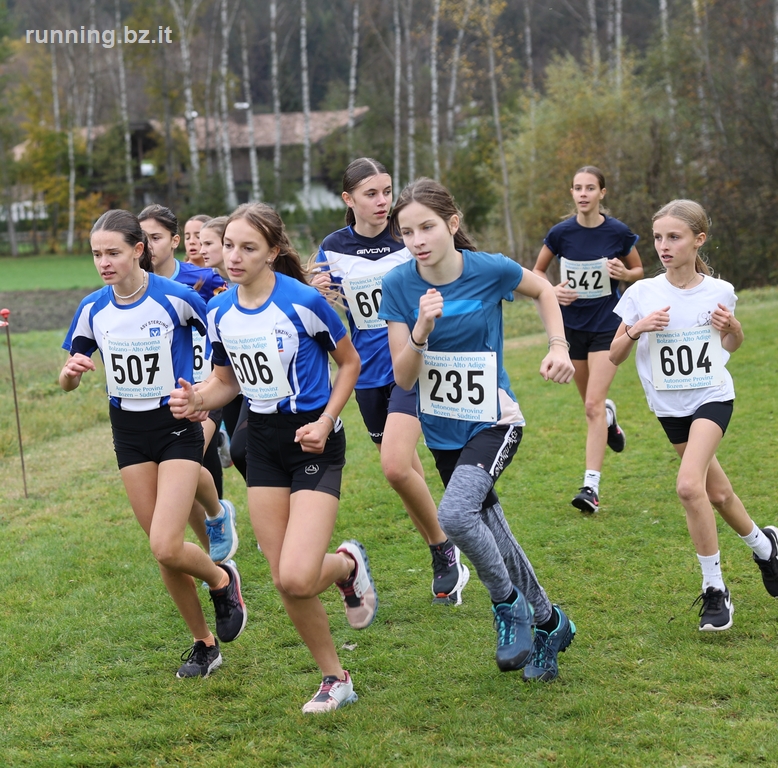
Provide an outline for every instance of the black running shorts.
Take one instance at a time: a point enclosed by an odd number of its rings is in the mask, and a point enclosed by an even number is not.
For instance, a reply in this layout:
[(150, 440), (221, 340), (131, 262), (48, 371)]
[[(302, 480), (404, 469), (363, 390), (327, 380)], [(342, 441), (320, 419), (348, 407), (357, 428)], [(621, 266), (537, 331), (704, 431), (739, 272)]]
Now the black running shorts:
[(688, 442), (691, 425), (696, 419), (706, 419), (715, 423), (722, 429), (722, 436), (726, 431), (733, 412), (733, 400), (722, 402), (711, 402), (700, 406), (694, 414), (682, 417), (657, 417), (660, 423), (664, 429), (672, 445), (682, 444)]
[(382, 387), (355, 390), (355, 395), (364, 423), (373, 442), (377, 444), (381, 443), (388, 414), (397, 412), (417, 417), (416, 398), (416, 389), (404, 390), (393, 382)]

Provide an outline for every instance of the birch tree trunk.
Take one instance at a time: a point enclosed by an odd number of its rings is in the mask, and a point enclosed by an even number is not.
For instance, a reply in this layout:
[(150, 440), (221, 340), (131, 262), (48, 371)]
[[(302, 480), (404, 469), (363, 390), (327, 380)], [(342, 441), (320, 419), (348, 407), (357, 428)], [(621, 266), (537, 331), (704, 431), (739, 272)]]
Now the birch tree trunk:
[(408, 182), (413, 181), (416, 175), (415, 162), (415, 94), (413, 58), (413, 53), (411, 45), (411, 30), (413, 7), (413, 0), (406, 0), (404, 12), (404, 30), (406, 62), (407, 131), (408, 149)]
[(433, 19), (431, 35), (430, 71), (431, 83), (431, 112), (430, 116), (431, 128), (431, 142), (433, 165), (433, 176), (434, 180), (440, 180), (439, 139), (439, 115), (438, 92), (438, 70), (437, 66), (439, 22), (441, 0), (433, 0)]
[(162, 75), (162, 92), (164, 119), (165, 153), (165, 168), (167, 180), (167, 206), (176, 209), (176, 187), (173, 155), (171, 101), (167, 55), (167, 48), (162, 46), (162, 55), (163, 70)]
[(704, 62), (700, 0), (692, 0), (694, 34), (699, 62), (696, 88), (700, 118), (700, 144), (702, 151), (702, 161), (700, 165), (700, 172), (703, 179), (708, 177), (708, 164), (710, 159), (711, 147), (710, 131), (708, 120), (708, 105), (704, 82), (705, 74), (705, 66)]
[[(135, 192), (128, 110), (125, 70), (122, 45), (115, 46), (119, 76), (120, 104), (120, 113), (124, 137), (124, 145), (125, 177), (128, 193), (128, 204), (131, 210), (135, 207)], [(120, 0), (115, 0), (115, 25), (117, 30), (121, 29), (121, 21)]]
[(304, 124), (303, 157), (303, 198), (307, 214), (310, 218), (311, 192), (311, 145), (310, 122), (310, 96), (307, 48), (307, 0), (300, 0), (300, 42), (302, 95)]
[[(7, 215), (7, 227), (10, 251), (11, 257), (17, 257), (19, 254), (14, 220), (13, 215), (13, 206), (14, 202), (13, 197), (14, 186), (9, 179), (8, 168), (8, 164), (5, 160), (6, 156), (6, 149), (2, 134), (0, 132), (0, 158), (2, 158), (2, 162), (0, 162), (0, 183), (5, 203), (4, 207)], [(33, 199), (33, 217), (35, 217), (35, 202)]]
[(52, 70), (51, 74), (52, 82), (52, 103), (54, 123), (54, 129), (58, 134), (61, 130), (61, 122), (59, 97), (58, 74), (56, 51), (55, 45), (51, 42), (51, 52)]
[(589, 21), (589, 38), (591, 62), (595, 77), (598, 75), (600, 66), (600, 58), (598, 36), (598, 28), (596, 10), (596, 4), (595, 0), (587, 0), (587, 5)]
[(255, 138), (253, 116), (253, 103), (251, 91), (248, 49), (246, 32), (247, 20), (244, 12), (240, 30), (240, 34), (244, 100), (248, 106), (246, 110), (249, 146), (249, 155), (251, 179), (251, 201), (260, 202), (262, 198)]
[[(212, 102), (213, 95), (212, 91), (213, 85), (213, 43), (215, 36), (212, 29), (208, 31), (208, 42), (206, 68), (204, 99), (204, 108), (205, 114), (204, 121), (205, 143), (206, 167), (206, 174), (209, 178), (213, 172), (213, 164), (212, 149), (218, 158), (218, 149), (211, 143), (212, 137), (212, 118), (215, 111), (215, 106)], [(220, 167), (220, 176), (224, 176), (222, 175)]]
[(354, 0), (352, 16), (352, 38), (349, 79), (348, 106), (347, 144), (349, 160), (354, 159), (354, 139), (355, 117), (358, 65), (359, 41), (359, 23), (360, 7), (359, 0)]
[(527, 201), (531, 205), (533, 198), (536, 156), (535, 115), (537, 95), (534, 85), (534, 69), (532, 35), (531, 18), (531, 0), (524, 0), (524, 32), (525, 54), (526, 80), (529, 97), (529, 108), (531, 139), (529, 178), (530, 182), (527, 186)]
[(774, 144), (778, 149), (778, 0), (774, 0), (773, 15), (773, 51), (772, 62), (773, 66), (772, 81), (772, 116), (773, 128), (775, 135)]
[[(94, 122), (94, 116), (96, 88), (96, 78), (93, 45), (87, 45), (87, 62), (88, 74), (86, 120), (86, 146), (87, 176), (91, 178), (93, 174)], [(89, 0), (89, 30), (96, 29), (96, 15), (95, 0)]]
[(450, 80), (447, 107), (447, 147), (446, 167), (449, 171), (452, 165), (455, 145), (455, 114), (458, 71), (465, 30), (469, 21), (474, 0), (466, 0), (461, 22), (457, 30), (457, 36), (452, 55)]
[[(669, 61), (669, 17), (667, 0), (659, 0), (660, 22), (662, 45), (662, 51), (665, 80), (665, 91), (668, 105), (669, 139), (673, 153), (679, 187), (682, 194), (684, 186), (683, 175), (683, 161), (680, 153), (676, 122), (676, 116), (677, 102), (673, 91), (672, 78)], [(778, 7), (778, 0), (775, 1)]]
[(275, 122), (275, 137), (273, 166), (274, 170), (274, 198), (276, 207), (280, 206), (281, 196), (281, 178), (282, 144), (281, 115), (279, 77), (279, 63), (277, 39), (277, 5), (276, 0), (270, 0), (270, 11), (271, 33), (270, 37), (271, 47), (271, 71), (273, 106)]
[(229, 109), (227, 91), (229, 40), (232, 22), (229, 17), (228, 8), (228, 0), (221, 0), (220, 17), (222, 40), (220, 64), (220, 80), (219, 87), (221, 118), (221, 138), (224, 167), (224, 174), (225, 196), (227, 207), (233, 211), (237, 206), (237, 198), (234, 180), (231, 146), (229, 131)]
[(402, 49), (400, 15), (399, 0), (393, 0), (394, 61), (394, 84), (393, 117), (394, 142), (393, 153), (393, 186), (395, 190), (401, 189), (401, 105)]
[(508, 247), (508, 254), (511, 258), (516, 259), (516, 249), (511, 214), (508, 165), (505, 153), (501, 124), (495, 61), (493, 23), (491, 15), (491, 0), (486, 0), (487, 20), (488, 50), (489, 76), (491, 91), (493, 114), (502, 174), (504, 217)]
[(66, 248), (69, 253), (73, 252), (75, 228), (75, 208), (76, 204), (75, 193), (75, 185), (76, 175), (74, 145), (75, 111), (76, 99), (75, 88), (76, 78), (72, 44), (68, 44), (66, 48), (69, 78), (67, 103), (68, 107), (68, 126), (67, 137), (68, 159), (68, 224)]
[(192, 0), (188, 11), (184, 10), (183, 0), (169, 0), (178, 29), (178, 33), (183, 69), (183, 78), (185, 105), (185, 118), (189, 149), (192, 192), (195, 199), (200, 197), (200, 166), (195, 124), (195, 115), (193, 97), (190, 35), (196, 13), (201, 0)]

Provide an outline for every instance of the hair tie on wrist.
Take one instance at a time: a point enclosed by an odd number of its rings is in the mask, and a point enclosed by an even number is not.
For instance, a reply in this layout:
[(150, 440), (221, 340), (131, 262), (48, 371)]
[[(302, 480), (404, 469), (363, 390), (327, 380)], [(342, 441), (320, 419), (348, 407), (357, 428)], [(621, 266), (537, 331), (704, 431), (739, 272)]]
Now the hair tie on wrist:
[(631, 326), (625, 326), (625, 333), (628, 337), (630, 339), (633, 341), (638, 341), (638, 340), (640, 336), (636, 337), (632, 337), (629, 332), (629, 328), (633, 327)]
[(565, 337), (559, 336), (550, 336), (548, 342), (548, 346), (549, 350), (553, 343), (564, 344), (569, 351), (570, 347), (570, 344)]
[(413, 338), (412, 333), (409, 333), (408, 342), (409, 346), (417, 353), (422, 354), (428, 350), (429, 344), (428, 338), (423, 344), (417, 343)]

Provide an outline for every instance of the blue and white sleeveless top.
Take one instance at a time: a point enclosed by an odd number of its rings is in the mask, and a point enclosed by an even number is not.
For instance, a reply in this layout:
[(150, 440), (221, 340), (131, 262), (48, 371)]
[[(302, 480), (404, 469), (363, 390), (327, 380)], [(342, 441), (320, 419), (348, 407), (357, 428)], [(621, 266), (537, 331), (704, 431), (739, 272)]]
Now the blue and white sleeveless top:
[(168, 403), (170, 391), (176, 386), (179, 376), (191, 382), (193, 372), (192, 329), (205, 333), (205, 304), (198, 294), (180, 283), (149, 273), (146, 291), (138, 301), (125, 305), (116, 304), (112, 286), (105, 286), (82, 299), (62, 346), (72, 354), (80, 353), (91, 357), (96, 349), (100, 350), (106, 370), (106, 387), (112, 407), (130, 411), (151, 411)]
[(322, 268), (331, 272), (333, 282), (339, 286), (346, 300), (348, 321), (353, 343), (360, 356), (362, 367), (356, 388), (363, 389), (382, 387), (394, 381), (385, 322), (379, 316), (382, 292), (382, 278), (389, 270), (412, 259), (412, 255), (404, 245), (393, 238), (388, 227), (377, 237), (371, 238), (360, 235), (349, 225), (325, 237), (320, 247), (316, 261), (327, 265)]
[(207, 308), (208, 334), (213, 350), (213, 364), (217, 366), (231, 366), (251, 410), (257, 413), (288, 413), (307, 412), (326, 407), (331, 391), (329, 354), (347, 333), (343, 323), (318, 290), (284, 274), (276, 273), (273, 291), (267, 301), (257, 309), (246, 309), (239, 304), (237, 287), (219, 294), (210, 301)]
[[(503, 364), (503, 330), (502, 301), (513, 301), (513, 292), (522, 280), (523, 268), (503, 255), (463, 250), (463, 270), (461, 276), (447, 285), (432, 285), (420, 277), (415, 260), (398, 267), (384, 277), (382, 303), (379, 316), (388, 321), (403, 322), (412, 330), (418, 317), (420, 297), (431, 288), (437, 289), (444, 298), (443, 312), (428, 339), (429, 349), (421, 376), (431, 376), (426, 389), (432, 388), (431, 400), (437, 398), (439, 405), (425, 412), (424, 401), (425, 382), (420, 378), (417, 384), (417, 407), (426, 443), (431, 449), (456, 450), (465, 446), (475, 434), (496, 424), (524, 425), (524, 420)], [(472, 420), (478, 408), (488, 401), (495, 405), (492, 419)], [(487, 375), (484, 366), (486, 362), (494, 370)], [(427, 364), (436, 358), (440, 359), (441, 365)], [(435, 415), (433, 411), (452, 414), (448, 416)]]

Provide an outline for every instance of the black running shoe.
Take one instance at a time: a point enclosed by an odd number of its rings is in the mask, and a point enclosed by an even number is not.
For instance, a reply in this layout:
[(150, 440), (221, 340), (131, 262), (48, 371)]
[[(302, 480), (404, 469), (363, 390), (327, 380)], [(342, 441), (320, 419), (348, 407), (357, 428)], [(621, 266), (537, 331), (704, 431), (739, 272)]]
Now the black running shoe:
[(709, 586), (703, 593), (699, 595), (692, 605), (701, 604), (699, 613), (700, 617), (699, 631), (720, 631), (728, 629), (732, 626), (734, 609), (728, 588), (723, 591)]
[(181, 659), (184, 663), (178, 670), (176, 674), (177, 678), (207, 677), (215, 670), (221, 666), (223, 661), (217, 640), (213, 646), (208, 646), (202, 641), (197, 641), (186, 651), (181, 655)]
[(240, 588), (240, 578), (237, 567), (223, 563), (218, 565), (230, 575), (230, 580), (227, 586), (217, 590), (210, 590), (210, 595), (214, 606), (216, 617), (216, 634), (221, 642), (230, 642), (236, 639), (242, 632), (246, 624), (247, 614)]
[(460, 550), (447, 539), (443, 544), (430, 546), (433, 573), (432, 592), (434, 597), (433, 604), (445, 604), (460, 605), (462, 601), (462, 591), (469, 580), (469, 569), (460, 562)]
[(617, 423), (615, 403), (611, 399), (606, 399), (605, 404), (606, 410), (612, 412), (612, 424), (607, 429), (607, 444), (609, 448), (615, 452), (623, 452), (626, 441), (625, 435)]
[(570, 503), (582, 512), (591, 514), (597, 512), (599, 504), (598, 494), (591, 488), (587, 486), (580, 488), (578, 493)]
[(763, 583), (768, 593), (774, 598), (778, 597), (778, 528), (771, 526), (767, 526), (761, 529), (770, 541), (772, 546), (771, 556), (766, 560), (759, 559), (755, 553), (753, 557), (761, 572)]

